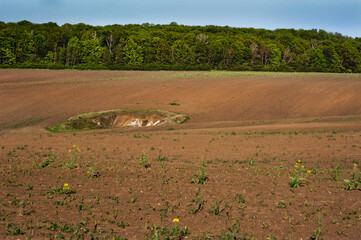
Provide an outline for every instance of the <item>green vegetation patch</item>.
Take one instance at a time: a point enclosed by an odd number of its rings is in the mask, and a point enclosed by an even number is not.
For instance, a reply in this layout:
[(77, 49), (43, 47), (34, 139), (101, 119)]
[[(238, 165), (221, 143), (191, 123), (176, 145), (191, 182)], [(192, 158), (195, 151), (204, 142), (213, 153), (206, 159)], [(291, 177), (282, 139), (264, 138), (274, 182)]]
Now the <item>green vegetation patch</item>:
[(178, 113), (171, 112), (162, 110), (150, 109), (129, 109), (126, 108), (122, 109), (116, 109), (82, 114), (71, 118), (64, 122), (58, 124), (53, 127), (45, 128), (52, 132), (60, 132), (77, 131), (99, 129), (103, 129), (125, 127), (134, 127), (153, 126), (165, 124), (181, 124), (187, 121), (189, 118), (188, 116)]

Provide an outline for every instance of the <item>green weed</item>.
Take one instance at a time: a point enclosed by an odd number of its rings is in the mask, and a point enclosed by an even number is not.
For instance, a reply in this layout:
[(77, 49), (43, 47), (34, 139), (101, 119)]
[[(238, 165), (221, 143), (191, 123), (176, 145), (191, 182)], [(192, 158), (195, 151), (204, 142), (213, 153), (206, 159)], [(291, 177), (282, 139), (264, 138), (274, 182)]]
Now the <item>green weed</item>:
[(234, 200), (238, 203), (245, 203), (245, 199), (244, 199), (242, 194), (236, 194), (235, 199)]
[(306, 177), (304, 166), (300, 166), (298, 165), (302, 162), (299, 160), (298, 160), (292, 173), (290, 177), (291, 181), (288, 183), (291, 188), (299, 188), (301, 184), (302, 180), (305, 180), (305, 175)]
[(215, 203), (211, 203), (209, 210), (208, 209), (209, 213), (210, 213), (214, 215), (218, 215), (225, 209), (221, 210), (220, 209), (220, 205), (221, 207), (222, 200), (218, 200), (220, 201), (215, 201)]
[(232, 224), (232, 227), (227, 227), (227, 229), (222, 231), (222, 234), (218, 236), (220, 238), (218, 239), (231, 240), (247, 240), (254, 239), (253, 237), (249, 238), (248, 238), (246, 233), (242, 233), (238, 219), (237, 221)]
[(196, 193), (195, 198), (191, 200), (192, 201), (188, 204), (189, 210), (188, 208), (188, 213), (193, 214), (195, 214), (203, 209), (204, 205), (206, 201), (201, 198), (201, 196), (199, 196), (200, 190), (200, 188), (198, 188), (198, 191)]
[(355, 162), (354, 166), (354, 170), (353, 170), (351, 179), (344, 179), (344, 181), (347, 185), (346, 190), (350, 190), (349, 191), (358, 189), (358, 185), (361, 184), (361, 176), (360, 172), (357, 172), (357, 165)]
[(205, 168), (202, 166), (203, 167), (199, 167), (198, 170), (199, 170), (197, 174), (193, 175), (194, 176), (189, 179), (193, 182), (191, 183), (194, 183), (204, 185), (204, 184), (208, 177), (207, 178), (207, 173), (205, 173)]

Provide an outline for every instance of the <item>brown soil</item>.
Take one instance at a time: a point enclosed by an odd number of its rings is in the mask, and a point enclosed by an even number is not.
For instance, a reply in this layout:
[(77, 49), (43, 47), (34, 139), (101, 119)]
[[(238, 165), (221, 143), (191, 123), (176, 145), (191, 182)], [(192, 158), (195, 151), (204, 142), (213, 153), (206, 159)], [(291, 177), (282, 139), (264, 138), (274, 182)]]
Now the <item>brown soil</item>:
[[(99, 239), (117, 237), (131, 239), (151, 238), (158, 227), (174, 228), (176, 224), (183, 229), (188, 226), (188, 239), (224, 237), (234, 223), (239, 223), (240, 229), (236, 236), (253, 236), (257, 239), (275, 238), (298, 239), (358, 239), (361, 228), (360, 186), (348, 191), (345, 179), (360, 177), (361, 155), (361, 75), (349, 74), (188, 72), (55, 71), (32, 70), (0, 70), (0, 192), (0, 239), (55, 239), (60, 236), (89, 239), (93, 236)], [(44, 129), (80, 114), (118, 108), (159, 109), (190, 115), (190, 120), (184, 124), (151, 126), (139, 128), (128, 127), (67, 133), (51, 133)], [(300, 187), (290, 188), (291, 177), (297, 170), (302, 176)], [(65, 183), (69, 184), (70, 190), (62, 190)], [(172, 223), (175, 218), (179, 219), (179, 223)]]

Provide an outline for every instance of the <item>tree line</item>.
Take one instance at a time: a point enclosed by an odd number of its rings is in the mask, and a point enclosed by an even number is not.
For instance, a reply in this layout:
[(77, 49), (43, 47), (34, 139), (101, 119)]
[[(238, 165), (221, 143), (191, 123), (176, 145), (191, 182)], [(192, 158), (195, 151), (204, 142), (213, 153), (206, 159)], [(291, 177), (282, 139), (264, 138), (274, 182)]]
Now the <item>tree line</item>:
[(147, 23), (141, 24), (94, 26), (83, 24), (65, 24), (61, 26), (51, 22), (40, 24), (23, 21), (16, 23), (6, 23), (0, 21), (0, 68), (36, 68), (59, 69), (103, 69), (136, 70), (200, 70), (269, 71), (305, 71), (328, 72), (361, 72), (361, 38), (353, 38), (316, 29), (309, 30), (281, 29), (271, 30), (248, 28), (240, 28), (213, 26), (191, 26), (179, 25), (175, 22), (165, 25), (156, 25)]

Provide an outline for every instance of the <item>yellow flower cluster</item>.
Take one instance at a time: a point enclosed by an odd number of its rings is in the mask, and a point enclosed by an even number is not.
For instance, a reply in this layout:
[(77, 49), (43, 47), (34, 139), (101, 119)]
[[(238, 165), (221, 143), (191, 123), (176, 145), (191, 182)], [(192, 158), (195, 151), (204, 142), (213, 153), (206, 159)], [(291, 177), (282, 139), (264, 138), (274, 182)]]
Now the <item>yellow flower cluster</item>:
[(179, 221), (180, 220), (176, 218), (174, 219), (173, 220), (174, 223), (178, 223)]
[(73, 152), (71, 151), (80, 152), (79, 146), (78, 149), (76, 145), (73, 145), (73, 150), (71, 149), (68, 150), (69, 153)]
[(70, 190), (70, 188), (68, 184), (66, 182), (63, 187), (63, 190)]
[[(296, 163), (295, 168), (299, 168), (299, 163)], [(304, 169), (304, 165), (302, 165), (301, 168)]]

